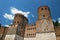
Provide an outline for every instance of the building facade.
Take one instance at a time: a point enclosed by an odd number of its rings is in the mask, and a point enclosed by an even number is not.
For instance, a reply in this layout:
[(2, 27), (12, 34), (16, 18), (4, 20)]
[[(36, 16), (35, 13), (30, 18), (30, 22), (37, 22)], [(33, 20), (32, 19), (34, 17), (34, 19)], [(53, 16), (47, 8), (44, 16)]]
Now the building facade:
[(10, 26), (6, 35), (5, 40), (56, 40), (56, 37), (53, 24), (51, 16), (50, 9), (48, 6), (42, 6), (38, 8), (38, 18), (35, 24), (33, 25), (28, 25), (28, 20), (24, 15), (17, 13), (17, 15), (16, 13), (13, 21), (13, 25), (12, 23), (11, 28)]

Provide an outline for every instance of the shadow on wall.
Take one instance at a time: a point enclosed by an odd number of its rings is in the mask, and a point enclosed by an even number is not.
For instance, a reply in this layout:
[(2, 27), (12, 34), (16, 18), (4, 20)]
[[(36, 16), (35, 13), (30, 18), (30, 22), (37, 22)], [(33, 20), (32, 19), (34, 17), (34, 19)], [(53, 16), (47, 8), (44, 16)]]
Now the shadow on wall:
[(8, 30), (8, 27), (5, 27), (1, 26), (1, 23), (0, 26), (0, 40), (4, 40)]

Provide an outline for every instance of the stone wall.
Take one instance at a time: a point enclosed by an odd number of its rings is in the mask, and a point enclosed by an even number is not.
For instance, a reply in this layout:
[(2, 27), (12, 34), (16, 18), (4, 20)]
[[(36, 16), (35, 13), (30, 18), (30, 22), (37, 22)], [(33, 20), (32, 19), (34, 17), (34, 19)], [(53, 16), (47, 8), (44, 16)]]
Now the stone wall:
[(49, 33), (37, 33), (36, 35), (36, 39), (39, 40), (56, 40), (55, 32), (51, 32)]
[(12, 35), (6, 35), (5, 40), (24, 40), (24, 38), (20, 36), (15, 34), (10, 34)]
[(36, 40), (36, 38), (24, 38), (24, 40)]
[(22, 37), (18, 35), (16, 35), (15, 38), (15, 40), (24, 40), (24, 37)]
[(58, 35), (56, 40), (60, 40), (60, 35), (59, 37)]
[(10, 34), (12, 35), (6, 35), (5, 40), (14, 40), (15, 36), (15, 34)]

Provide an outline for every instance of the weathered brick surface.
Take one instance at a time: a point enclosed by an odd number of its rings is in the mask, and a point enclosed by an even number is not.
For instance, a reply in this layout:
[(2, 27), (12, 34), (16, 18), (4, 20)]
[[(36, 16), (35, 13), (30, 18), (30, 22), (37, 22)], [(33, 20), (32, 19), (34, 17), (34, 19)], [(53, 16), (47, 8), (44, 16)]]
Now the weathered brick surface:
[(58, 35), (56, 40), (60, 40), (60, 35), (59, 37)]

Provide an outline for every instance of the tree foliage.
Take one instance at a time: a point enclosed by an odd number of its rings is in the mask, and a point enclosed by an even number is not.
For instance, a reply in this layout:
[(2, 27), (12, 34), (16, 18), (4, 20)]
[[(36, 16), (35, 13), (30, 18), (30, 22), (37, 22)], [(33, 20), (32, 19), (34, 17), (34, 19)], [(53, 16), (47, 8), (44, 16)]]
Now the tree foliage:
[(54, 26), (60, 26), (60, 22), (59, 24), (57, 20), (56, 22), (53, 22)]

